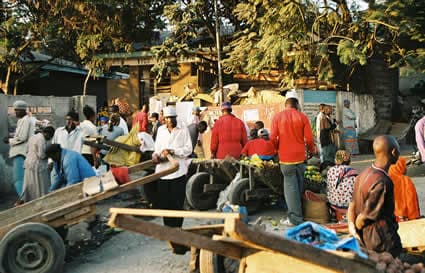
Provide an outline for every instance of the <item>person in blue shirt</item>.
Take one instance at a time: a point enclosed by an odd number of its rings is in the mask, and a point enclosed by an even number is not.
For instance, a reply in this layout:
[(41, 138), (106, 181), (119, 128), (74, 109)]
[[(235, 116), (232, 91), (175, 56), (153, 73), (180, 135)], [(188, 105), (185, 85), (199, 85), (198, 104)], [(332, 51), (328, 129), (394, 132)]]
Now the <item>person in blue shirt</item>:
[(50, 144), (46, 149), (46, 156), (54, 161), (53, 167), (58, 175), (53, 176), (51, 183), (50, 191), (56, 190), (64, 186), (67, 186), (78, 183), (89, 177), (95, 176), (95, 172), (87, 160), (80, 154), (74, 151), (61, 148), (60, 144)]

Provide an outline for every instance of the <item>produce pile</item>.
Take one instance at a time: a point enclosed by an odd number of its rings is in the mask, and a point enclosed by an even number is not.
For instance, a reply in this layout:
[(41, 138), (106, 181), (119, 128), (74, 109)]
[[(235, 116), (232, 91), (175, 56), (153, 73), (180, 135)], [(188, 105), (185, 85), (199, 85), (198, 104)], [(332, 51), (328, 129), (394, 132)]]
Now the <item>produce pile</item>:
[(375, 251), (368, 250), (367, 253), (369, 255), (369, 259), (377, 263), (375, 268), (383, 272), (390, 273), (425, 273), (425, 268), (422, 263), (414, 264), (404, 263), (398, 258), (394, 258), (391, 254), (387, 252), (379, 253), (373, 252)]
[(304, 173), (304, 186), (306, 190), (309, 190), (316, 193), (326, 193), (326, 179), (321, 175), (319, 167), (312, 165), (308, 165)]
[(250, 157), (252, 158), (246, 157), (242, 158), (240, 161), (241, 163), (249, 165), (254, 166), (261, 169), (264, 168), (274, 168), (279, 166), (279, 164), (274, 162), (271, 160), (264, 160), (264, 161), (256, 154)]

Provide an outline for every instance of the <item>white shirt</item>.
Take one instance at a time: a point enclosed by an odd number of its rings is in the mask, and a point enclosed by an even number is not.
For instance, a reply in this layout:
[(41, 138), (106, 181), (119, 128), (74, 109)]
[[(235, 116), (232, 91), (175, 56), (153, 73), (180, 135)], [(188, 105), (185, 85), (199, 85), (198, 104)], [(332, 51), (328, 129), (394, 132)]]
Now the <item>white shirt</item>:
[(140, 149), (141, 152), (152, 151), (154, 151), (155, 146), (154, 141), (151, 135), (145, 132), (140, 132), (138, 133), (138, 137), (139, 139), (141, 144)]
[(355, 114), (350, 108), (344, 107), (343, 112), (343, 127), (346, 128), (350, 127), (355, 128), (356, 122), (356, 116)]
[(322, 118), (323, 114), (323, 112), (319, 112), (319, 114), (317, 115), (315, 120), (316, 124), (316, 135), (317, 141), (320, 145), (320, 122)]
[[(175, 172), (171, 174), (161, 177), (161, 179), (165, 180), (169, 180), (177, 178), (186, 175), (191, 160), (187, 158), (192, 154), (192, 145), (190, 136), (189, 132), (187, 128), (183, 128), (175, 127), (171, 132), (167, 129), (166, 125), (161, 125), (158, 129), (155, 145), (154, 154), (160, 155), (163, 150), (168, 149), (174, 150), (173, 158), (178, 161), (179, 165), (179, 169)], [(156, 173), (162, 171), (171, 167), (171, 163), (167, 161), (168, 162), (162, 162), (156, 165)]]
[(124, 132), (124, 135), (128, 135), (129, 133), (127, 124), (125, 120), (121, 117), (120, 118), (120, 122), (118, 126), (122, 128)]
[(72, 131), (69, 134), (65, 127), (60, 127), (58, 128), (57, 128), (54, 134), (52, 141), (53, 144), (60, 144), (61, 148), (66, 148), (64, 149), (72, 150), (76, 152), (81, 153), (83, 136), (81, 131), (79, 127), (77, 127)]
[[(88, 120), (83, 120), (85, 121), (81, 122), (79, 126), (82, 134), (82, 137), (85, 138), (88, 136), (92, 136), (97, 134), (97, 128), (92, 122)], [(86, 145), (83, 144), (81, 151), (82, 154), (91, 154), (90, 146)]]
[(25, 116), (21, 118), (17, 121), (17, 125), (14, 137), (9, 139), (10, 150), (9, 151), (9, 157), (11, 158), (20, 155), (26, 156), (27, 152), (27, 144), (30, 137), (34, 135), (35, 124), (32, 119), (29, 115), (25, 115)]

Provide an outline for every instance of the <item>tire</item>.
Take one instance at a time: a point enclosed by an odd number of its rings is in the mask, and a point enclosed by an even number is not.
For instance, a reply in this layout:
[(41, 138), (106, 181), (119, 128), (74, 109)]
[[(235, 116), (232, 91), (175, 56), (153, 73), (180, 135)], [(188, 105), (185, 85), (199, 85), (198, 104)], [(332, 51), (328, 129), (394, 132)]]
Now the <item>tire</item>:
[(205, 249), (201, 249), (199, 256), (199, 263), (200, 273), (237, 273), (239, 266), (239, 260), (234, 260), (227, 257), (223, 257)]
[(14, 228), (7, 233), (0, 242), (0, 271), (11, 273), (58, 273), (62, 271), (65, 255), (65, 247), (61, 237), (52, 227), (39, 223), (25, 223)]
[(250, 214), (257, 211), (260, 207), (262, 203), (262, 200), (246, 200), (246, 193), (249, 189), (249, 180), (248, 178), (244, 178), (239, 180), (238, 180), (236, 184), (233, 188), (229, 193), (229, 199), (230, 203), (235, 205), (244, 206), (246, 207), (249, 214)]
[(218, 196), (218, 192), (204, 192), (204, 185), (209, 183), (210, 174), (204, 172), (200, 172), (191, 176), (188, 180), (186, 187), (186, 197), (188, 202), (191, 207), (200, 210), (207, 210), (213, 208), (215, 208)]

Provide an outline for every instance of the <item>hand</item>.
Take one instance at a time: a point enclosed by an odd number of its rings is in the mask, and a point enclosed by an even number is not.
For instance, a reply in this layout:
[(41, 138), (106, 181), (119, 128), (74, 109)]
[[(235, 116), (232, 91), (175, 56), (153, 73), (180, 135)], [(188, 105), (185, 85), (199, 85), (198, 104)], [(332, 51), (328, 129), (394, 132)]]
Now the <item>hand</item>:
[(153, 154), (152, 156), (152, 160), (154, 164), (158, 164), (160, 161), (159, 156), (157, 154)]
[(3, 138), (3, 142), (6, 144), (9, 144), (9, 136), (8, 138), (7, 136)]
[(48, 164), (48, 170), (50, 173), (53, 169), (53, 164), (55, 163), (51, 162), (49, 163)]
[(167, 156), (168, 155), (170, 154), (168, 149), (165, 149), (161, 152), (160, 157), (165, 159)]
[(25, 203), (24, 202), (22, 199), (18, 199), (14, 204), (14, 208), (15, 207), (19, 206)]
[(355, 238), (360, 241), (360, 238), (358, 234), (355, 226), (353, 222), (348, 222), (348, 226), (349, 234), (353, 236)]

